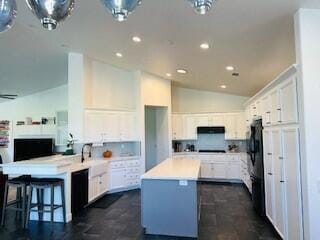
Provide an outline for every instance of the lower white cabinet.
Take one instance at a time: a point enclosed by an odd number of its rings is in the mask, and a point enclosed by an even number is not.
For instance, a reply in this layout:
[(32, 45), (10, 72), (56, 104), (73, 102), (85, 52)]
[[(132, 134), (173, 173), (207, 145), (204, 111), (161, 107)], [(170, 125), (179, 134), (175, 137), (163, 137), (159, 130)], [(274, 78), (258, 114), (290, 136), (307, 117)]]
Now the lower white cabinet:
[(114, 190), (135, 186), (140, 184), (140, 175), (141, 171), (140, 167), (141, 167), (139, 159), (135, 159), (133, 160), (129, 160), (112, 162), (110, 165), (110, 177), (109, 175), (110, 181), (110, 190)]
[(201, 162), (201, 170), (200, 168), (201, 173), (201, 177), (204, 178), (213, 178), (214, 176), (214, 167), (212, 163), (203, 162), (202, 164)]
[(89, 178), (89, 202), (95, 199), (108, 191), (108, 173), (106, 172), (100, 175), (96, 176), (94, 176)]
[(266, 212), (268, 217), (284, 240), (303, 240), (301, 190), (300, 175), (300, 162), (299, 139), (299, 127), (290, 126), (286, 127), (269, 128), (264, 130), (264, 142), (265, 170), (266, 206)]
[(111, 169), (110, 174), (110, 188), (113, 189), (122, 188), (126, 187), (126, 168), (121, 168), (117, 169)]

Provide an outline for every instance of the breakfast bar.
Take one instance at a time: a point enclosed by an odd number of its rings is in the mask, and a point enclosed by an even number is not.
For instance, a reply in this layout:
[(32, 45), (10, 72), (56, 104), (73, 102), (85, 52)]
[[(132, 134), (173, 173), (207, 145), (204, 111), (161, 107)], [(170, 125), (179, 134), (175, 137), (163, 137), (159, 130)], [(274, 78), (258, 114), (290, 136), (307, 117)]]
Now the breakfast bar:
[(167, 159), (146, 173), (141, 178), (141, 182), (142, 220), (142, 224), (147, 234), (165, 235), (169, 236), (186, 237), (192, 237), (196, 238), (198, 235), (199, 205), (200, 200), (197, 181), (198, 181), (200, 172), (200, 161), (187, 159)]

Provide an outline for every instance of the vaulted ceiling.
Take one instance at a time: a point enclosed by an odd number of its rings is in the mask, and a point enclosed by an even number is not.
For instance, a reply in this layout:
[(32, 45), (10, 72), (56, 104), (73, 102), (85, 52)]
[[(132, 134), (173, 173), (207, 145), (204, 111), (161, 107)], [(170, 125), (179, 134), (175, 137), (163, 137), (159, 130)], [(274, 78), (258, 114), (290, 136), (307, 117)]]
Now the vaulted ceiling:
[[(173, 85), (196, 89), (223, 92), (246, 96), (251, 96), (264, 86), (283, 70), (295, 62), (293, 16), (299, 7), (315, 8), (320, 6), (319, 0), (218, 0), (215, 8), (203, 17), (195, 14), (186, 0), (144, 0), (142, 4), (129, 18), (127, 22), (121, 23), (115, 22), (99, 0), (76, 0), (76, 6), (71, 17), (61, 24), (57, 30), (49, 32), (41, 27), (39, 22), (29, 10), (24, 1), (18, 0), (18, 17), (15, 26), (10, 30), (0, 35), (0, 93), (17, 93), (22, 96), (63, 84), (67, 82), (67, 53), (71, 51), (79, 52), (110, 64), (132, 70), (138, 69), (161, 76), (166, 77), (166, 73), (172, 73)], [(225, 70), (226, 65), (233, 65), (241, 76), (232, 77), (230, 72)], [(210, 44), (210, 50), (204, 51), (198, 47), (203, 41)], [(188, 70), (188, 74), (184, 75), (175, 73), (177, 68), (183, 68)], [(138, 44), (132, 42), (132, 37), (136, 35), (142, 38), (142, 42)], [(122, 52), (123, 58), (115, 57), (115, 52)], [(227, 89), (221, 89), (220, 85), (227, 85)]]

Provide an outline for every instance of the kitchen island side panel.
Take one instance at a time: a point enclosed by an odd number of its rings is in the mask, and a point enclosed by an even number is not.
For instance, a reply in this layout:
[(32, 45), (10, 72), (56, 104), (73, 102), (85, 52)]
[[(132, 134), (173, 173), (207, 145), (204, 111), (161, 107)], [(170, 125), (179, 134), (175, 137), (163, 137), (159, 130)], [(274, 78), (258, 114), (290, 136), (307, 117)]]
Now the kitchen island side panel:
[(198, 194), (197, 181), (193, 180), (184, 181), (174, 180), (143, 179), (141, 188), (142, 192), (141, 198), (142, 204), (142, 225), (145, 229), (147, 234), (166, 235), (170, 236), (193, 237), (198, 237)]

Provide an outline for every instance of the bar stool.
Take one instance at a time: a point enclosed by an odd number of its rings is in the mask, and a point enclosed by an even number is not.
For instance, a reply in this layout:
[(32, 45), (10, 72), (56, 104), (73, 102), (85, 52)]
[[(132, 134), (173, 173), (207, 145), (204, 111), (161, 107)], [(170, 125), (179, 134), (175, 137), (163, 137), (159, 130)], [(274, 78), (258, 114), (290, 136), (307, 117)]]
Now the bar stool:
[[(25, 227), (28, 228), (30, 217), (31, 212), (38, 212), (39, 221), (43, 221), (43, 213), (50, 213), (51, 219), (51, 224), (54, 220), (54, 211), (59, 208), (63, 208), (63, 220), (66, 224), (66, 218), (65, 197), (64, 180), (57, 178), (41, 178), (37, 179), (33, 178), (30, 183), (28, 194), (27, 216), (25, 224)], [(61, 193), (61, 198), (62, 204), (60, 205), (54, 203), (54, 193), (55, 187), (60, 187)], [(50, 189), (50, 204), (44, 204), (44, 192), (46, 189)], [(37, 203), (32, 203), (32, 197), (34, 188), (37, 193)], [(49, 206), (49, 210), (45, 209)]]
[[(27, 196), (27, 187), (29, 186), (30, 182), (31, 176), (22, 176), (20, 177), (19, 177), (7, 180), (5, 184), (5, 189), (3, 205), (1, 221), (1, 225), (4, 226), (5, 224), (6, 211), (8, 210), (12, 210), (16, 212), (16, 218), (19, 212), (22, 220), (22, 227), (25, 227), (26, 212)], [(17, 191), (16, 196), (16, 200), (12, 202), (8, 203), (8, 198), (10, 187), (14, 187)]]

